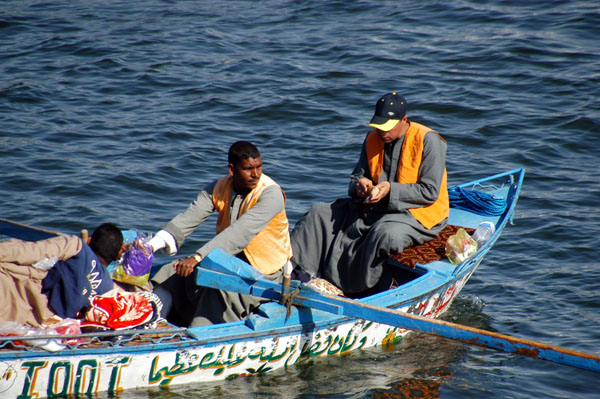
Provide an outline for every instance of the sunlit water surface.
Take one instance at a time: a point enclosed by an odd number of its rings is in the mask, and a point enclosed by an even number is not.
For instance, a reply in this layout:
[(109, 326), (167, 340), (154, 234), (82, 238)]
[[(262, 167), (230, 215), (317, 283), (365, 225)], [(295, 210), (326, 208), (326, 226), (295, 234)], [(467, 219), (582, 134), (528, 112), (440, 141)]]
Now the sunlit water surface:
[[(152, 233), (188, 204), (205, 183), (226, 172), (226, 151), (231, 143), (242, 138), (256, 143), (263, 154), (264, 170), (285, 188), (289, 220), (294, 224), (312, 204), (345, 195), (349, 174), (356, 160), (376, 99), (392, 89), (406, 95), (410, 118), (438, 130), (448, 141), (447, 167), (450, 185), (523, 166), (528, 171), (515, 217), (445, 317), (452, 321), (599, 355), (600, 264), (597, 239), (600, 233), (598, 153), (600, 146), (600, 7), (595, 1), (328, 1), (113, 1), (107, 2), (8, 0), (0, 8), (0, 217), (72, 234), (106, 221)], [(316, 361), (261, 376), (216, 383), (122, 392), (122, 399), (199, 397), (240, 398), (262, 397), (279, 398), (596, 398), (600, 392), (600, 374), (419, 335), (386, 352), (379, 348)], [(213, 235), (213, 221), (199, 228), (181, 250), (190, 252)]]

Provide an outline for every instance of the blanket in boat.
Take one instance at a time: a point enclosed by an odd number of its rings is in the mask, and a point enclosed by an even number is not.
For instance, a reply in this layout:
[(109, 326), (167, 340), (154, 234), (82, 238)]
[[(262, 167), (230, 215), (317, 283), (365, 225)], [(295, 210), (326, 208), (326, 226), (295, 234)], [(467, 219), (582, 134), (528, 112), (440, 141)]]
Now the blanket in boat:
[[(439, 234), (436, 238), (423, 244), (407, 248), (402, 253), (390, 255), (392, 259), (406, 266), (415, 268), (417, 263), (422, 264), (426, 264), (435, 261), (446, 259), (446, 255), (445, 251), (446, 243), (449, 237), (457, 233), (461, 226), (447, 225)], [(475, 230), (470, 228), (464, 228), (467, 233), (472, 234)]]
[(98, 329), (119, 330), (133, 328), (151, 328), (159, 317), (161, 305), (160, 301), (156, 295), (151, 292), (141, 292), (137, 293), (129, 292), (117, 292), (110, 295), (97, 296), (92, 299), (91, 305), (85, 316), (85, 320), (81, 322), (82, 331), (93, 329)]

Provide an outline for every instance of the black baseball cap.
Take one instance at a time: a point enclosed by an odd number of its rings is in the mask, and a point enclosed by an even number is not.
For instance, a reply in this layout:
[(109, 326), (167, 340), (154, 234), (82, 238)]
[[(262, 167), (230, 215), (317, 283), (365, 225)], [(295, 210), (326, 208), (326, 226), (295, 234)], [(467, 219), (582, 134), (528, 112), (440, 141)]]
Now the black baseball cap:
[(406, 115), (406, 100), (395, 92), (383, 95), (378, 101), (377, 100), (375, 113), (370, 122), (369, 121), (369, 126), (376, 128), (383, 131), (389, 131)]

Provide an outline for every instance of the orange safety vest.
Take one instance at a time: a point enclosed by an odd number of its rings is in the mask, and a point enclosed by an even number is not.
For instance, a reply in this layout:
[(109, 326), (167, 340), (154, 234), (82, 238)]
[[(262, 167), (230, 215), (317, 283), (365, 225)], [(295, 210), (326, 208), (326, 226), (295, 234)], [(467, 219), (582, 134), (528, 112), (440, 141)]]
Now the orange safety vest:
[[(279, 270), (291, 258), (292, 252), (289, 231), (289, 223), (284, 209), (271, 219), (267, 226), (253, 238), (243, 251), (250, 264), (264, 274), (272, 274)], [(212, 198), (215, 208), (219, 213), (217, 221), (217, 235), (230, 225), (230, 205), (233, 188), (233, 179), (230, 175), (219, 179), (213, 191)], [(239, 216), (241, 216), (256, 204), (265, 188), (272, 185), (279, 185), (266, 175), (262, 174), (256, 187), (246, 195), (240, 207)]]
[[(432, 130), (423, 125), (414, 122), (410, 122), (410, 126), (405, 135), (398, 167), (397, 176), (397, 183), (409, 184), (418, 182), (419, 170), (421, 164), (425, 134)], [(429, 229), (441, 222), (449, 216), (449, 199), (447, 187), (447, 174), (445, 168), (444, 172), (438, 198), (433, 204), (423, 207), (408, 209), (411, 213), (425, 228)], [(374, 184), (378, 184), (383, 165), (384, 155), (384, 143), (374, 128), (368, 135), (366, 141), (366, 146), (369, 168)]]

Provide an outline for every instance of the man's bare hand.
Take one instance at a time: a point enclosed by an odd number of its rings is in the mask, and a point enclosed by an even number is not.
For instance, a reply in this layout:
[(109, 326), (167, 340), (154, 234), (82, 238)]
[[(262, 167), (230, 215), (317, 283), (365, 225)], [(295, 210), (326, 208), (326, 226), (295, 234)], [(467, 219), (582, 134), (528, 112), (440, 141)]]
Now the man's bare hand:
[(187, 258), (180, 260), (174, 264), (174, 268), (177, 275), (184, 277), (186, 277), (192, 274), (195, 268), (199, 262), (192, 256)]
[(369, 194), (369, 196), (366, 202), (368, 204), (373, 204), (378, 202), (388, 195), (390, 191), (391, 187), (390, 182), (385, 181), (373, 187), (372, 188)]
[(363, 177), (357, 181), (356, 186), (356, 195), (362, 198), (366, 198), (369, 194), (370, 193), (373, 186), (373, 182), (370, 179)]

